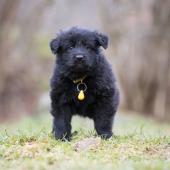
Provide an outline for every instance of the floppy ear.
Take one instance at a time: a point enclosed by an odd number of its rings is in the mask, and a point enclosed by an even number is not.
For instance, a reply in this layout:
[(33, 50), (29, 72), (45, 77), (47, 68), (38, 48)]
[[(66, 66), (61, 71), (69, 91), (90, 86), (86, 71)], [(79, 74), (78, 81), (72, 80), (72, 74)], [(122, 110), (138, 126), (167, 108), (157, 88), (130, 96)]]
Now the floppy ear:
[(107, 49), (108, 45), (108, 37), (106, 35), (99, 33), (97, 35), (97, 40), (99, 44), (99, 46), (101, 46), (105, 49)]
[(50, 43), (50, 47), (53, 54), (56, 54), (59, 48), (59, 40), (60, 39), (57, 38), (53, 39)]

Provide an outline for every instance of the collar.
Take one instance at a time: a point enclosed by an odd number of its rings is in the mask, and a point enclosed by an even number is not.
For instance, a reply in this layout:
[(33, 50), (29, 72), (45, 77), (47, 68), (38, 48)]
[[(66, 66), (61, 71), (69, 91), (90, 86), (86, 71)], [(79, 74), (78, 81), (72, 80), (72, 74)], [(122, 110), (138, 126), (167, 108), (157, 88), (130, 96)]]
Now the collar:
[(76, 84), (80, 82), (82, 83), (83, 81), (87, 76), (87, 75), (84, 76), (78, 79), (72, 80), (74, 84)]

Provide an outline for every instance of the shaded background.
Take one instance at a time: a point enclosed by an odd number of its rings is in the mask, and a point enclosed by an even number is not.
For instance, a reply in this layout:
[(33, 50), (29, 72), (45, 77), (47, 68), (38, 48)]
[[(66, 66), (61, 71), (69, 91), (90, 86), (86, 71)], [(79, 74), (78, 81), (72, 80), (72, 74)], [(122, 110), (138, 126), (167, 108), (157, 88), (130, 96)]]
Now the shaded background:
[(109, 47), (105, 52), (112, 65), (116, 75), (121, 93), (121, 103), (120, 110), (132, 111), (138, 113), (151, 116), (163, 120), (170, 120), (170, 0), (135, 0), (131, 1), (123, 0), (92, 0), (81, 1), (75, 0), (53, 0), (49, 1), (45, 0), (0, 0), (0, 120), (15, 119), (22, 115), (42, 113), (44, 109), (48, 110), (49, 106), (49, 99), (48, 95), (49, 87), (49, 80), (53, 69), (55, 57), (50, 53), (49, 43), (59, 30), (63, 29), (67, 29), (73, 26), (78, 26), (94, 30), (98, 30), (109, 35), (110, 39)]

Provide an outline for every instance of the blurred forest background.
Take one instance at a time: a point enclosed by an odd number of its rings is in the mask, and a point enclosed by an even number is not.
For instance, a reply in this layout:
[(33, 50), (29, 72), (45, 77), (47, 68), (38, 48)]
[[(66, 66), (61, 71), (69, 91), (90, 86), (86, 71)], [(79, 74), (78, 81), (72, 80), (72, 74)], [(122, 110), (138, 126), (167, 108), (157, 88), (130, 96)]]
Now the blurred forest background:
[(55, 57), (51, 53), (49, 47), (49, 43), (59, 30), (69, 28), (73, 26), (78, 26), (104, 32), (109, 35), (110, 39), (109, 49), (105, 51), (108, 58), (112, 65), (118, 80), (118, 83), (121, 90), (121, 109), (133, 111), (146, 115), (149, 115), (162, 120), (170, 120), (170, 0), (135, 0), (131, 1), (123, 0), (88, 0), (84, 1), (72, 0), (35, 0), (0, 0), (0, 121), (5, 120), (11, 117), (17, 117), (21, 115), (37, 113), (38, 108), (48, 104), (49, 81), (52, 71)]

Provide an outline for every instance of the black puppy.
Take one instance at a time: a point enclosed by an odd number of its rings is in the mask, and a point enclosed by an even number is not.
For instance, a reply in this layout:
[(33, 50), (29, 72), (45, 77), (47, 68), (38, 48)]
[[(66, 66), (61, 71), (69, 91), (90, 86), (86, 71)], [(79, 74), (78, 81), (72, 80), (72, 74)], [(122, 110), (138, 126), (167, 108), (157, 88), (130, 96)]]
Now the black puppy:
[(51, 91), (50, 95), (51, 99), (51, 113), (54, 117), (53, 124), (53, 132), (56, 139), (65, 139), (69, 140), (71, 135), (71, 119), (73, 115), (77, 114), (81, 116), (88, 117), (94, 120), (94, 123), (97, 134), (105, 138), (110, 138), (112, 135), (112, 126), (115, 113), (116, 113), (119, 102), (119, 96), (118, 91), (115, 85), (115, 79), (110, 66), (102, 53), (100, 47), (102, 46), (105, 50), (108, 45), (108, 37), (95, 31), (91, 31), (74, 27), (69, 30), (61, 33), (56, 38), (51, 41), (50, 46), (52, 51), (56, 56), (56, 63), (53, 75), (51, 81)]

